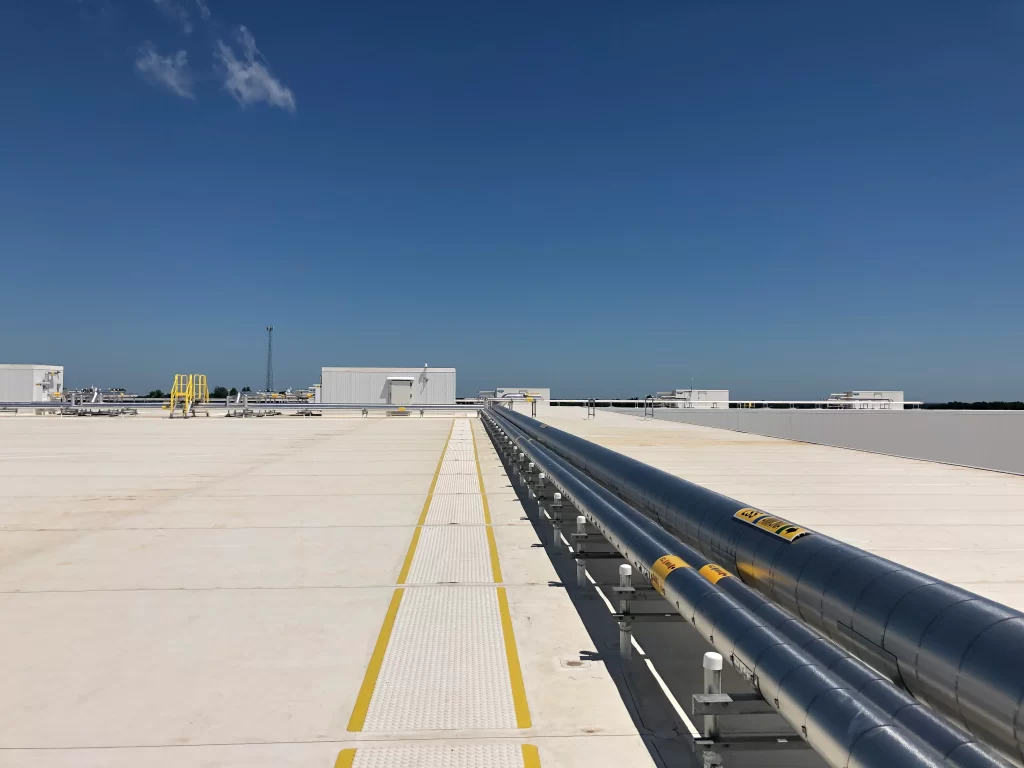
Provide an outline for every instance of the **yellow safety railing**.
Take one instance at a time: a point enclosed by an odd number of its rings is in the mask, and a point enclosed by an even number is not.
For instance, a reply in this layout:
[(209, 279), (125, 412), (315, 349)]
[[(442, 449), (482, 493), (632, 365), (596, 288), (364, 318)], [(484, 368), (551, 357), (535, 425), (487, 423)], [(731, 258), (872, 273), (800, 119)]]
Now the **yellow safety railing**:
[(209, 403), (209, 390), (207, 384), (207, 376), (203, 374), (193, 374), (192, 376), (194, 387), (194, 401), (201, 403)]
[(171, 390), (169, 408), (172, 417), (180, 404), (183, 415), (187, 417), (192, 414), (193, 404), (198, 403), (209, 403), (209, 393), (206, 374), (176, 374)]

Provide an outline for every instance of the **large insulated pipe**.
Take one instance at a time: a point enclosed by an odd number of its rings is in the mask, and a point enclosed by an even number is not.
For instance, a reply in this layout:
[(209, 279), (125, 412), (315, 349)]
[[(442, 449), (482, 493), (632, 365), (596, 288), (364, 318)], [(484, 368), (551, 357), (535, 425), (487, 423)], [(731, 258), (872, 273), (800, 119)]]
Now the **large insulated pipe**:
[[(696, 552), (650, 522), (637, 512), (510, 425), (504, 426), (517, 445), (551, 481), (656, 588), (761, 694), (828, 764), (837, 768), (862, 768), (939, 767), (945, 764), (935, 751), (901, 726), (895, 724), (751, 612), (715, 585), (721, 575)], [(483, 417), (495, 429), (495, 416)]]
[[(603, 504), (653, 539), (663, 542), (671, 541), (684, 548), (687, 560), (698, 572), (741, 605), (754, 613), (842, 683), (850, 688), (891, 721), (903, 727), (934, 749), (948, 765), (960, 768), (1005, 768), (1008, 764), (970, 736), (901, 691), (871, 668), (784, 611), (696, 551), (667, 536), (666, 531), (545, 448), (506, 421), (487, 415), (487, 419), (499, 433), (499, 442), (510, 433), (515, 435), (516, 444), (552, 477), (575, 477), (601, 499)], [(606, 530), (603, 520), (591, 520), (601, 531)], [(615, 536), (608, 539), (621, 551)], [(714, 637), (713, 631), (703, 633), (707, 640)], [(642, 569), (642, 565), (634, 561), (634, 566)]]
[(500, 415), (633, 505), (683, 541), (739, 575), (743, 581), (822, 632), (928, 704), (961, 723), (981, 740), (1022, 762), (1024, 752), (1024, 614), (1013, 609), (694, 484), (613, 451), (509, 410)]

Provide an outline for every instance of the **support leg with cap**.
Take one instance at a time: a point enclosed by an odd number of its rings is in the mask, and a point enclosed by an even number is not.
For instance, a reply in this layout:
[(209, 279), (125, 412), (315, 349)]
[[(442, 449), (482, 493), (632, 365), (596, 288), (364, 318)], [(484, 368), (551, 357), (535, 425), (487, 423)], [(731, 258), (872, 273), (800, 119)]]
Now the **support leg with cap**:
[[(576, 517), (576, 532), (572, 536), (577, 553), (582, 554), (584, 547), (584, 542), (587, 536), (586, 531), (586, 519), (583, 515)], [(581, 557), (576, 557), (576, 564), (577, 586), (581, 587), (585, 586), (587, 581), (586, 574), (586, 560)]]
[(627, 661), (631, 658), (632, 642), (632, 620), (630, 616), (630, 595), (634, 590), (631, 583), (632, 567), (628, 564), (621, 564), (618, 569), (619, 577), (619, 586), (615, 590), (619, 595), (619, 612), (621, 617), (618, 623), (619, 629), (619, 650), (621, 659)]
[[(722, 655), (716, 652), (706, 652), (703, 658), (704, 694), (722, 694), (722, 679), (723, 659)], [(704, 737), (717, 741), (720, 737), (720, 725), (719, 716), (715, 714), (705, 714), (704, 719)]]

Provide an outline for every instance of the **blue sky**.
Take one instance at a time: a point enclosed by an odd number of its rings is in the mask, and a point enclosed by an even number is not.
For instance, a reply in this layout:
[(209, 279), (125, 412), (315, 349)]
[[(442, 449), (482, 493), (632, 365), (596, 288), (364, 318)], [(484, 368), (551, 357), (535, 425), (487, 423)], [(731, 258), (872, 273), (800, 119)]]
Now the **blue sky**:
[(274, 323), (277, 385), (307, 386), (325, 365), (455, 365), (461, 395), (496, 386), (551, 386), (557, 396), (631, 396), (687, 384), (730, 389), (736, 397), (813, 398), (843, 389), (905, 389), (910, 399), (1024, 398), (1021, 292), (1024, 262), (1024, 3), (915, 1), (373, 3), (218, 0), (8, 0), (0, 5), (0, 94), (0, 361), (65, 364), (69, 384), (168, 389), (175, 371), (205, 371), (213, 384), (258, 386), (263, 379), (265, 324)]

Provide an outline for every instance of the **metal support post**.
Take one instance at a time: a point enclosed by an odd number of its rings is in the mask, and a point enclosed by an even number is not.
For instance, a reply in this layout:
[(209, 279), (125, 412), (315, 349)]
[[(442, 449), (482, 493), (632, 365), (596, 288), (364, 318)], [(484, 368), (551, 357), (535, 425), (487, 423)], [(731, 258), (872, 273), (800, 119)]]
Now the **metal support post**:
[[(576, 518), (577, 529), (575, 534), (573, 534), (573, 539), (578, 553), (582, 554), (584, 545), (583, 543), (586, 537), (586, 518), (581, 515)], [(586, 585), (586, 559), (578, 557), (576, 559), (577, 583), (578, 588)]]
[(553, 530), (553, 546), (557, 552), (561, 539), (561, 520), (562, 494), (559, 492), (555, 492), (551, 507), (551, 518)]
[(629, 617), (630, 611), (630, 600), (628, 596), (632, 590), (631, 578), (632, 574), (632, 567), (628, 564), (621, 564), (618, 569), (619, 577), (619, 586), (618, 591), (620, 596), (619, 605), (619, 610), (622, 617), (618, 622), (619, 630), (619, 648), (620, 658), (626, 662), (631, 658), (632, 639), (632, 621)]
[[(722, 677), (723, 659), (722, 655), (716, 652), (706, 652), (703, 658), (704, 694), (722, 694)], [(704, 719), (704, 737), (717, 741), (720, 737), (720, 725), (719, 716), (715, 714), (705, 714)]]
[(632, 568), (630, 564), (621, 564), (618, 569), (619, 577), (619, 588), (615, 591), (619, 592), (620, 597), (619, 604), (619, 614), (626, 615), (630, 613), (630, 595), (633, 591), (631, 582)]
[(619, 652), (620, 658), (624, 661), (629, 661), (631, 657), (632, 641), (632, 621), (624, 619), (618, 621), (619, 631)]
[(536, 499), (536, 480), (537, 468), (533, 461), (527, 463), (527, 466), (523, 476), (525, 485), (529, 493), (529, 497), (532, 499)]

